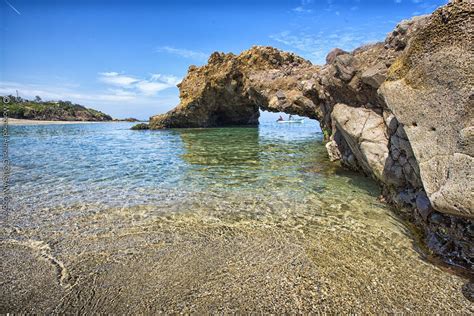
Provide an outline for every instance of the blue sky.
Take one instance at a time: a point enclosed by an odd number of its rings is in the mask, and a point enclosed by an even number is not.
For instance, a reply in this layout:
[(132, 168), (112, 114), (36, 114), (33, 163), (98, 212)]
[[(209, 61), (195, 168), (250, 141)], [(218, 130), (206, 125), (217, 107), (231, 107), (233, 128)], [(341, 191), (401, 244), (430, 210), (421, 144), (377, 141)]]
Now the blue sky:
[(365, 43), (382, 41), (400, 20), (431, 12), (448, 0), (393, 0), (377, 1), (369, 0), (199, 1), (46, 1), (0, 0), (0, 69), (0, 94), (13, 94), (17, 89), (22, 97), (31, 98), (38, 95), (47, 100), (69, 100), (101, 110), (115, 117), (133, 117), (144, 118), (167, 111), (179, 103), (177, 83), (182, 79), (190, 65), (204, 65), (210, 52), (217, 51), (238, 53), (255, 45), (268, 45), (299, 54), (317, 64), (322, 64), (329, 49), (336, 47), (351, 50)]

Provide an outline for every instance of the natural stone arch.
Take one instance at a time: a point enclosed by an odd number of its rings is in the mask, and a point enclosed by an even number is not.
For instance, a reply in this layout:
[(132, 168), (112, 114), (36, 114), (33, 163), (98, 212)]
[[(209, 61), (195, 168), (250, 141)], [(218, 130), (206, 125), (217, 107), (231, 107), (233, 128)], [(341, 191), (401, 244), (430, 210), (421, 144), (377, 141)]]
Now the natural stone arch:
[(320, 69), (308, 61), (291, 53), (287, 53), (270, 47), (254, 47), (239, 55), (219, 53), (213, 53), (210, 57), (207, 65), (200, 67), (191, 66), (185, 79), (178, 86), (180, 90), (180, 104), (174, 109), (165, 114), (152, 117), (150, 124), (152, 129), (175, 127), (203, 127), (241, 125), (258, 125), (259, 109), (274, 112), (284, 112), (288, 114), (295, 114), (319, 120), (321, 119), (320, 112), (315, 104), (317, 97), (313, 88), (314, 82), (313, 76)]
[[(472, 237), (463, 235), (474, 216), (471, 193), (473, 180), (472, 119), (472, 52), (469, 48), (471, 31), (469, 23), (474, 14), (469, 1), (455, 0), (437, 10), (430, 16), (417, 17), (400, 23), (384, 42), (361, 47), (349, 53), (336, 48), (326, 58), (327, 64), (321, 67), (291, 53), (286, 53), (270, 47), (255, 47), (238, 55), (218, 53), (212, 54), (207, 65), (200, 67), (191, 66), (187, 76), (180, 85), (180, 104), (168, 113), (152, 117), (150, 121), (150, 129), (173, 127), (201, 127), (258, 124), (259, 109), (301, 115), (318, 120), (324, 132), (330, 158), (339, 160), (346, 166), (363, 172), (377, 180), (382, 186), (386, 199), (397, 204), (416, 208), (415, 220), (431, 234), (441, 231), (446, 232), (437, 239), (441, 244), (432, 244), (434, 252), (442, 252), (453, 247), (453, 252), (443, 254), (451, 257), (456, 253), (461, 254), (469, 249), (466, 245), (472, 244)], [(468, 217), (463, 219), (450, 215)]]

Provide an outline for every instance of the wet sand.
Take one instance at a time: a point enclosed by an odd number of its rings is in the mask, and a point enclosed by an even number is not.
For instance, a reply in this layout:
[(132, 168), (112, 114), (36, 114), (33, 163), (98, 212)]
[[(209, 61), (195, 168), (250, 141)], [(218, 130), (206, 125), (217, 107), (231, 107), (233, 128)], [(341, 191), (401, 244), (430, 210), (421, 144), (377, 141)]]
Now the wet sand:
[(444, 270), (424, 260), (417, 251), (411, 233), (394, 219), (392, 225), (379, 226), (369, 218), (366, 225), (355, 224), (349, 214), (338, 217), (317, 219), (309, 213), (288, 214), (274, 218), (267, 217), (257, 220), (237, 220), (198, 212), (154, 217), (152, 208), (112, 209), (105, 213), (91, 215), (76, 221), (48, 224), (29, 237), (26, 231), (11, 234), (11, 238), (1, 241), (0, 246), (3, 260), (0, 264), (5, 280), (0, 288), (1, 312), (70, 313), (236, 313), (419, 313), (423, 314), (446, 313), (470, 314), (474, 312), (472, 303), (461, 294), (469, 280)]

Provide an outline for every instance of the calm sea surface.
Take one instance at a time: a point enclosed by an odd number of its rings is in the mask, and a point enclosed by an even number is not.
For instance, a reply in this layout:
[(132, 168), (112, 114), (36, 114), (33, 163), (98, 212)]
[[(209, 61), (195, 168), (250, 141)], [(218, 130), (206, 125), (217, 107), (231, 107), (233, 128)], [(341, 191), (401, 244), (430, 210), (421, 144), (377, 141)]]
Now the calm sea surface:
[[(240, 201), (243, 196), (278, 208), (293, 203), (303, 203), (308, 199), (319, 198), (321, 202), (339, 197), (342, 204), (347, 203), (350, 196), (367, 199), (368, 207), (384, 207), (372, 197), (379, 196), (379, 188), (371, 181), (361, 176), (339, 169), (328, 161), (317, 122), (306, 121), (305, 124), (286, 125), (273, 123), (263, 123), (259, 128), (225, 128), (154, 131), (131, 131), (129, 123), (31, 126), (11, 126), (10, 144), (12, 167), (11, 187), (14, 208), (33, 216), (39, 209), (63, 207), (72, 209), (89, 205), (91, 209), (148, 205), (161, 206), (165, 203), (180, 202), (189, 198), (213, 199), (234, 196)], [(249, 209), (245, 213), (252, 215), (255, 210)]]
[(163, 312), (325, 312), (469, 312), (469, 303), (459, 292), (465, 281), (422, 260), (408, 226), (384, 204), (378, 201), (379, 188), (373, 181), (329, 162), (317, 123), (308, 120), (303, 124), (287, 125), (270, 122), (261, 124), (258, 128), (223, 128), (150, 131), (132, 131), (129, 123), (26, 126), (10, 126), (10, 156), (12, 172), (10, 181), (11, 207), (2, 236), (2, 268), (9, 277), (1, 286), (2, 311), (113, 312), (124, 313)]

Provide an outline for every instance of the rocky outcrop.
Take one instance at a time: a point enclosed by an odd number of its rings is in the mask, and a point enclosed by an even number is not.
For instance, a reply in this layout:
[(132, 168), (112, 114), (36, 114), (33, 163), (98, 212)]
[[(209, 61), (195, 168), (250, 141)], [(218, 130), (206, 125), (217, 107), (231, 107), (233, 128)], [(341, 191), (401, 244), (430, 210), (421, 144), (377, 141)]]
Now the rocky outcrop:
[(289, 113), (302, 115), (314, 118), (318, 118), (314, 110), (314, 103), (309, 97), (304, 95), (303, 90), (298, 88), (317, 71), (318, 67), (312, 66), (310, 62), (293, 54), (280, 51), (270, 47), (254, 47), (237, 56), (231, 53), (227, 54), (215, 52), (210, 57), (207, 65), (200, 67), (191, 66), (186, 77), (179, 85), (181, 102), (176, 108), (165, 114), (150, 118), (150, 125), (151, 129), (177, 127), (205, 127), (229, 125), (258, 125), (259, 108), (275, 112), (282, 111)]
[(472, 45), (473, 31), (471, 24), (473, 16), (472, 4), (468, 1), (453, 1), (430, 15), (402, 21), (383, 43), (364, 46), (351, 52), (335, 49), (329, 53), (324, 66), (315, 66), (300, 57), (268, 47), (255, 47), (238, 55), (218, 53), (211, 55), (208, 64), (202, 67), (191, 66), (187, 76), (179, 86), (181, 102), (173, 111), (150, 118), (150, 128), (223, 126), (228, 125), (257, 124), (259, 109), (303, 115), (318, 120), (325, 134), (326, 146), (331, 160), (340, 160), (343, 165), (371, 176), (381, 184), (387, 200), (400, 206), (413, 208), (416, 222), (425, 229), (427, 242), (431, 249), (449, 260), (472, 266), (474, 255), (473, 130), (473, 76), (474, 70)]
[(145, 123), (141, 123), (137, 124), (130, 128), (133, 130), (147, 130), (149, 129), (149, 125)]
[(474, 80), (474, 52), (473, 47), (474, 29), (472, 25), (472, 13), (467, 6), (459, 4), (439, 10), (432, 15), (428, 26), (418, 31), (403, 54), (391, 68), (389, 77), (380, 90), (388, 107), (403, 126), (420, 167), (420, 176), (429, 199), (435, 208), (454, 215), (474, 216), (474, 93), (473, 88)]

